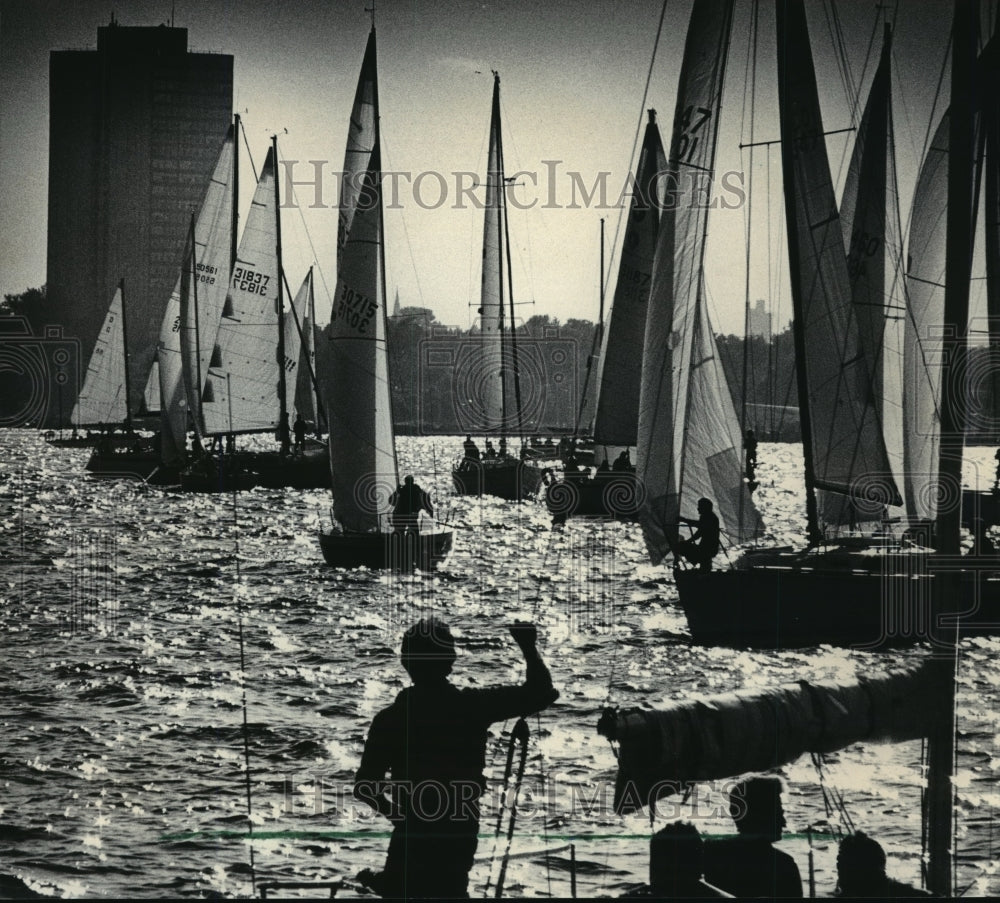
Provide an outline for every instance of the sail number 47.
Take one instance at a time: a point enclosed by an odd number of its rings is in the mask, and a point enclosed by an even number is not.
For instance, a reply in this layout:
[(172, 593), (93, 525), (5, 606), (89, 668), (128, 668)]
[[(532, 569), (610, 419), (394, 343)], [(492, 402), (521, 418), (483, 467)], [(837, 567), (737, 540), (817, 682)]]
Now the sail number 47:
[(698, 132), (704, 127), (711, 117), (713, 111), (709, 108), (692, 106), (687, 107), (682, 115), (679, 125), (680, 129), (675, 139), (675, 157), (678, 162), (689, 162), (693, 159), (699, 140)]
[(365, 333), (367, 326), (377, 310), (377, 305), (371, 298), (344, 285), (331, 319), (342, 318), (348, 324), (359, 332)]

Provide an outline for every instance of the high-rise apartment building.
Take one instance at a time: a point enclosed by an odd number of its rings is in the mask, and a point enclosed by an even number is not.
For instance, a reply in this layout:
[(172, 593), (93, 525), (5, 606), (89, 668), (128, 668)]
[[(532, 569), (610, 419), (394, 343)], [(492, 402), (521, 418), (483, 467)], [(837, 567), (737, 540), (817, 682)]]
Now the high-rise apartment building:
[(130, 355), (130, 412), (137, 412), (155, 351), (164, 310), (178, 275), (192, 212), (199, 206), (232, 117), (233, 59), (230, 55), (187, 52), (187, 29), (168, 27), (123, 27), (113, 22), (98, 29), (97, 50), (52, 51), (50, 58), (50, 133), (47, 286), (51, 314), (66, 336), (78, 338), (85, 368), (117, 284), (124, 278)]

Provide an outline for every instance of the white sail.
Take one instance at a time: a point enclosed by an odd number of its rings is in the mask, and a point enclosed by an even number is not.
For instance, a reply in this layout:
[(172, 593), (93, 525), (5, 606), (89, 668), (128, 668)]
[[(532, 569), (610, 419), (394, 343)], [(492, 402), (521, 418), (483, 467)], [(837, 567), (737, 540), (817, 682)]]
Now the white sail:
[(256, 188), (239, 246), (215, 339), (202, 405), (205, 431), (211, 434), (273, 431), (277, 427), (279, 412), (278, 390), (279, 368), (276, 351), (278, 344), (278, 282), (280, 278), (277, 245), (277, 204), (273, 148), (269, 148)]
[(925, 156), (916, 186), (910, 223), (906, 282), (907, 308), (904, 343), (907, 377), (904, 383), (904, 460), (906, 508), (911, 517), (932, 521), (937, 515), (937, 487), (939, 466), (941, 361), (944, 315), (948, 172), (949, 116), (944, 114)]
[(128, 413), (126, 390), (126, 370), (125, 339), (123, 317), (123, 290), (120, 285), (115, 292), (93, 350), (83, 385), (72, 413), (71, 423), (75, 426), (92, 426), (100, 424), (118, 424), (125, 420)]
[[(902, 329), (905, 301), (903, 294), (901, 232), (899, 220), (892, 126), (891, 85), (891, 34), (887, 28), (879, 66), (876, 70), (852, 154), (840, 208), (840, 215), (851, 289), (851, 302), (858, 325), (860, 343), (869, 366), (872, 404), (881, 427), (891, 472), (884, 474), (869, 473), (865, 478), (870, 487), (882, 489), (885, 500), (899, 500), (898, 486), (903, 485), (903, 433), (902, 394), (903, 378)], [(820, 519), (827, 524), (843, 524), (882, 519), (883, 507), (877, 501), (821, 491), (818, 496)]]
[[(305, 330), (307, 321), (303, 321), (300, 315), (289, 309), (283, 313), (283, 348), (284, 358), (283, 365), (285, 372), (285, 410), (291, 413), (296, 407), (296, 393), (302, 362), (303, 347), (301, 330)], [(303, 292), (300, 287), (299, 296)], [(295, 322), (298, 315), (299, 323)]]
[[(857, 316), (852, 305), (843, 234), (833, 190), (804, 9), (801, 0), (777, 3), (778, 69), (783, 171), (790, 268), (800, 384), (806, 395), (799, 400), (804, 420), (808, 492), (821, 488), (846, 495), (882, 497), (883, 481), (892, 477), (873, 396), (870, 369), (860, 337)], [(819, 523), (809, 523), (813, 539)], [(879, 485), (869, 482), (877, 474)]]
[(376, 45), (375, 32), (373, 28), (367, 43), (351, 114), (339, 199), (338, 240), (338, 269), (340, 255), (350, 231), (360, 192), (369, 169), (371, 156), (377, 141), (377, 112)]
[(672, 203), (667, 203), (660, 223), (645, 330), (637, 444), (637, 471), (647, 497), (639, 515), (651, 561), (659, 563), (675, 540), (678, 515), (693, 516), (697, 497), (704, 495), (717, 503), (721, 530), (736, 542), (756, 532), (760, 522), (741, 477), (739, 429), (729, 391), (720, 367), (705, 304), (703, 272), (708, 206), (683, 201), (685, 190), (699, 192), (712, 185), (721, 96), (733, 10), (733, 0), (707, 0), (694, 6), (688, 31), (678, 93), (666, 188)]
[(152, 363), (148, 380), (143, 393), (142, 413), (151, 415), (161, 413), (159, 369), (159, 364), (158, 359), (154, 359)]
[(500, 125), (499, 76), (495, 74), (490, 131), (486, 185), (480, 306), (481, 348), (477, 378), (473, 381), (476, 394), (474, 399), (482, 431), (502, 429), (507, 414), (505, 393), (503, 357), (503, 332), (505, 328), (504, 264), (505, 250), (503, 187), (500, 153)]
[(180, 276), (169, 301), (161, 329), (158, 350), (163, 459), (165, 463), (173, 463), (183, 455), (190, 408), (193, 426), (200, 427), (198, 406), (204, 382), (208, 374), (214, 338), (223, 309), (229, 280), (232, 249), (235, 136), (235, 128), (230, 126), (201, 206), (193, 224), (194, 240), (189, 239)]
[(642, 346), (646, 325), (648, 301), (659, 222), (659, 206), (662, 202), (658, 181), (668, 167), (655, 117), (651, 109), (637, 168), (635, 189), (628, 217), (614, 296), (602, 349), (596, 392), (597, 402), (593, 433), (596, 445), (634, 446), (637, 440), (639, 398), (642, 374), (642, 356), (635, 351)]
[(380, 162), (377, 146), (365, 186), (365, 196), (370, 203), (358, 205), (343, 253), (327, 337), (327, 352), (321, 356), (320, 385), (327, 410), (335, 517), (344, 530), (352, 532), (387, 531), (387, 499), (398, 484), (396, 459), (390, 405), (385, 324), (385, 298), (381, 264), (382, 244)]
[[(301, 339), (297, 328), (295, 331), (295, 340), (299, 342), (299, 351), (298, 366), (295, 379), (293, 401), (295, 411), (308, 421), (315, 421), (316, 417), (315, 395), (313, 385), (313, 374), (315, 374), (315, 342), (313, 320), (313, 276), (310, 268), (292, 303), (292, 309), (297, 316), (301, 331)], [(286, 331), (286, 350), (290, 340)]]

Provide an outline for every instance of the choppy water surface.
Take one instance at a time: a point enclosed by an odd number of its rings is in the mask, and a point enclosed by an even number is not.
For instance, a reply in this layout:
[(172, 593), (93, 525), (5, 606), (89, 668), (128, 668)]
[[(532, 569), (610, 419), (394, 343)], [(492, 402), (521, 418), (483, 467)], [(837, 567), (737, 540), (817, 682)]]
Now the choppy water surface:
[[(51, 449), (32, 432), (0, 432), (5, 461), (0, 479), (3, 527), (2, 616), (0, 870), (56, 895), (143, 896), (251, 893), (238, 606), (242, 602), (256, 880), (332, 880), (382, 865), (387, 825), (351, 804), (350, 787), (370, 719), (405, 683), (396, 653), (401, 630), (431, 611), (448, 619), (460, 640), (455, 682), (472, 685), (520, 681), (524, 666), (505, 626), (518, 617), (534, 619), (562, 698), (533, 722), (528, 771), (513, 853), (576, 843), (580, 895), (616, 894), (646, 877), (649, 820), (611, 813), (615, 758), (594, 727), (603, 704), (656, 706), (677, 699), (806, 678), (850, 678), (927, 654), (921, 649), (879, 655), (826, 648), (779, 653), (693, 647), (665, 571), (647, 566), (637, 526), (576, 521), (554, 534), (543, 506), (451, 497), (447, 468), (461, 443), (437, 438), (400, 440), (401, 466), (434, 492), (443, 519), (455, 526), (455, 551), (434, 577), (333, 571), (323, 564), (314, 533), (327, 520), (327, 493), (259, 490), (232, 497), (185, 495), (138, 484), (95, 481), (82, 475), (87, 452)], [(916, 882), (920, 855), (921, 743), (853, 748), (830, 758), (821, 775), (807, 758), (786, 769), (789, 849), (807, 880), (808, 828), (838, 823), (823, 802), (839, 790), (854, 824), (879, 838), (890, 853), (890, 873)], [(994, 850), (1000, 801), (1000, 640), (964, 642), (959, 677), (959, 887), (973, 896), (1000, 892)], [(758, 501), (775, 539), (798, 542), (803, 527), (799, 448), (762, 445)], [(568, 895), (568, 852), (512, 861), (505, 886), (514, 895)], [(705, 834), (733, 831), (721, 796), (712, 789), (662, 817), (694, 817)], [(504, 845), (484, 836), (473, 880), (480, 892), (496, 868)], [(815, 851), (817, 891), (833, 891), (832, 845), (820, 838)], [(488, 754), (494, 779), (502, 774), (507, 744), (497, 724)], [(991, 478), (991, 449), (969, 456)]]

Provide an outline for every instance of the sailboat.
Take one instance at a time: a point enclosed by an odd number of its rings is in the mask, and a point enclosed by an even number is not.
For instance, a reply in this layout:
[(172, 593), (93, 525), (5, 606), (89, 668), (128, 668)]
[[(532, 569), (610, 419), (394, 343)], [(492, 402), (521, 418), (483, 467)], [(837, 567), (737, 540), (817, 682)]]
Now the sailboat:
[[(722, 533), (737, 543), (758, 535), (762, 525), (743, 478), (740, 456), (740, 430), (709, 320), (703, 270), (708, 211), (705, 206), (674, 204), (662, 213), (653, 265), (643, 349), (637, 436), (637, 473), (646, 493), (639, 517), (651, 559), (658, 564), (669, 551), (678, 551), (678, 519), (692, 511), (699, 497), (713, 499)], [(733, 0), (715, 0), (694, 5), (682, 64), (667, 177), (674, 185), (682, 185), (692, 172), (700, 178), (714, 171), (718, 119), (733, 11)]]
[[(629, 211), (612, 306), (596, 373), (596, 402), (592, 434), (598, 471), (594, 476), (574, 474), (572, 462), (567, 465), (566, 480), (548, 486), (545, 500), (550, 511), (556, 516), (603, 515), (634, 520), (641, 504), (641, 484), (636, 481), (628, 451), (637, 445), (643, 357), (635, 351), (643, 346), (647, 320), (649, 295), (660, 220), (661, 198), (660, 180), (668, 168), (654, 109), (649, 112), (636, 172), (635, 191)], [(630, 460), (627, 466), (610, 467), (611, 462)]]
[(452, 532), (394, 531), (389, 521), (389, 495), (399, 484), (398, 468), (389, 388), (384, 245), (375, 30), (373, 25), (368, 41), (352, 114), (340, 201), (341, 208), (337, 284), (329, 328), (317, 359), (320, 391), (327, 415), (332, 482), (334, 530), (319, 534), (320, 545), (326, 562), (335, 567), (367, 567), (375, 569), (431, 569), (451, 551)]
[[(254, 485), (312, 487), (329, 487), (329, 467), (326, 446), (318, 444), (295, 457), (277, 452), (235, 452), (235, 436), (258, 433), (273, 434), (293, 408), (297, 371), (300, 360), (300, 339), (297, 318), (285, 310), (281, 248), (280, 195), (276, 179), (277, 139), (272, 137), (233, 266), (231, 279), (219, 320), (200, 404), (204, 437), (217, 437), (219, 455), (203, 455), (181, 474), (181, 486), (187, 490), (214, 491)], [(312, 284), (307, 276), (298, 298), (307, 298)], [(232, 450), (221, 451), (223, 437), (232, 442)]]
[[(1000, 626), (1000, 587), (990, 560), (959, 556), (956, 527), (954, 549), (948, 550), (941, 539), (949, 530), (936, 524), (937, 553), (918, 546), (904, 547), (893, 541), (880, 553), (870, 548), (859, 554), (850, 545), (823, 551), (818, 492), (839, 493), (857, 510), (881, 511), (885, 505), (900, 502), (874, 407), (863, 402), (873, 394), (849, 284), (844, 242), (834, 201), (803, 5), (797, 0), (777, 4), (779, 78), (786, 208), (805, 463), (809, 549), (768, 549), (746, 553), (733, 569), (706, 573), (675, 568), (675, 582), (693, 637), (702, 643), (777, 648), (827, 643), (872, 646), (939, 639), (960, 622), (964, 633), (994, 633)], [(958, 582), (949, 613), (930, 609), (935, 588), (953, 571)], [(927, 481), (928, 470), (914, 469), (912, 459), (906, 461), (906, 475), (936, 489), (937, 478)], [(870, 132), (864, 136), (866, 150), (885, 154)], [(948, 366), (945, 362), (931, 379), (948, 380)], [(958, 505), (949, 505), (936, 516), (957, 516)], [(866, 198), (875, 205), (884, 203), (884, 181), (881, 196)], [(941, 393), (937, 403), (942, 425), (945, 421)], [(929, 155), (930, 166), (940, 167), (940, 158)], [(940, 219), (940, 202), (929, 215)], [(961, 448), (948, 452), (961, 461)], [(940, 191), (933, 197), (939, 202), (948, 197)], [(926, 452), (925, 462), (941, 451)], [(949, 256), (964, 253), (949, 247)], [(935, 462), (934, 474), (945, 472)], [(958, 486), (959, 474), (948, 477)]]
[(534, 496), (542, 482), (541, 471), (507, 450), (508, 435), (515, 428), (523, 447), (524, 437), (520, 375), (518, 365), (515, 307), (511, 269), (500, 108), (500, 77), (494, 72), (485, 206), (480, 316), (481, 353), (468, 359), (469, 372), (463, 374), (475, 407), (469, 416), (472, 433), (498, 437), (498, 449), (492, 449), (492, 439), (480, 459), (465, 457), (452, 469), (454, 487), (460, 495), (494, 495), (511, 501)]

